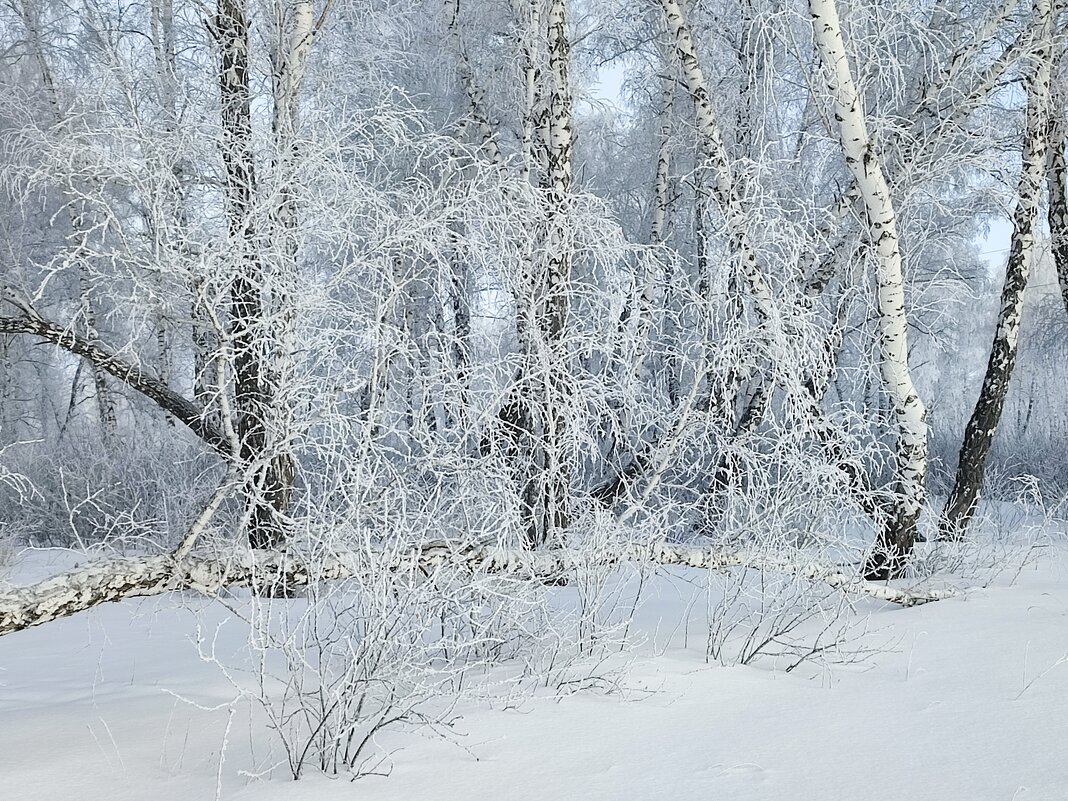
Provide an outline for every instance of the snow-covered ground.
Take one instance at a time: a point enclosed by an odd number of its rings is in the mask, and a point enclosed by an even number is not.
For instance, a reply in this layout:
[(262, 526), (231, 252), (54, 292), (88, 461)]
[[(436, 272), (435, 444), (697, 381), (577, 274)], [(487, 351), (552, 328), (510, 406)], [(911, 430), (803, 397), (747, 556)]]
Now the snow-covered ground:
[[(906, 609), (872, 604), (869, 631), (853, 647), (878, 650), (865, 664), (781, 671), (707, 665), (701, 635), (685, 643), (678, 625), (696, 574), (676, 573), (658, 579), (638, 621), (659, 653), (638, 652), (613, 692), (585, 691), (559, 698), (530, 698), (513, 707), (465, 702), (453, 742), (404, 731), (385, 738), (392, 768), (388, 777), (371, 776), (352, 782), (312, 772), (295, 784), (282, 769), (256, 777), (277, 759), (269, 736), (245, 705), (229, 705), (235, 691), (214, 666), (201, 661), (191, 640), (199, 630), (212, 635), (229, 614), (220, 605), (183, 595), (101, 606), (85, 614), (0, 638), (0, 800), (76, 799), (80, 801), (199, 801), (212, 798), (301, 801), (360, 798), (372, 801), (606, 799), (765, 799), (1056, 800), (1068, 798), (1068, 589), (1063, 546), (1047, 549), (1011, 583), (1011, 574), (955, 600)], [(19, 582), (51, 568), (35, 553), (15, 566)], [(224, 625), (219, 648), (239, 648), (238, 637), (228, 642)]]

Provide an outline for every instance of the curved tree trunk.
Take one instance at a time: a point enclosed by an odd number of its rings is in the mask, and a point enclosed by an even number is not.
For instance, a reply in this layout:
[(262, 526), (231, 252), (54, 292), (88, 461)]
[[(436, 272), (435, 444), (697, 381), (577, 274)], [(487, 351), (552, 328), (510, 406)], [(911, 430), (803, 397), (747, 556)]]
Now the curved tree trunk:
[(659, 0), (668, 26), (675, 39), (675, 49), (685, 84), (695, 106), (697, 127), (702, 146), (713, 170), (713, 191), (720, 210), (724, 216), (731, 247), (762, 319), (766, 320), (775, 316), (774, 298), (761, 270), (756, 253), (750, 240), (740, 188), (731, 168), (721, 132), (712, 108), (710, 91), (699, 61), (689, 25), (679, 0)]
[(809, 0), (815, 41), (834, 102), (835, 115), (844, 156), (865, 205), (872, 244), (877, 258), (877, 300), (883, 385), (891, 398), (898, 428), (897, 439), (896, 501), (880, 530), (874, 550), (864, 571), (870, 579), (884, 579), (900, 574), (916, 540), (918, 519), (925, 501), (925, 480), (927, 468), (927, 437), (926, 410), (918, 394), (909, 369), (903, 276), (896, 215), (882, 167), (869, 139), (861, 103), (847, 59), (838, 12), (834, 0)]
[[(1029, 75), (1027, 86), (1028, 104), (1022, 160), (1023, 167), (1017, 190), (1017, 204), (1013, 216), (1013, 231), (999, 313), (987, 367), (979, 397), (965, 431), (954, 485), (943, 512), (939, 534), (941, 539), (958, 539), (966, 533), (978, 500), (984, 477), (987, 459), (1001, 416), (1016, 358), (1024, 295), (1034, 255), (1034, 232), (1041, 200), (1041, 186), (1046, 167), (1052, 48), (1049, 40), (1052, 28), (1052, 12), (1049, 0), (1035, 0), (1035, 14), (1044, 39), (1037, 55), (1037, 68)], [(1051, 197), (1050, 214), (1054, 213), (1055, 199)]]

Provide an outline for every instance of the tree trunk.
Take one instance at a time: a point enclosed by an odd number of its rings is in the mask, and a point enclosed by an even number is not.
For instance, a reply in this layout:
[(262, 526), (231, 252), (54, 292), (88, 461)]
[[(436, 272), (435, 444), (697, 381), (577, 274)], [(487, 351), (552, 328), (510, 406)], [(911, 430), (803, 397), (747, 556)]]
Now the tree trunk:
[[(150, 23), (165, 137), (173, 139), (178, 128), (176, 55), (174, 36), (174, 12), (172, 0), (150, 0)], [(157, 251), (182, 248), (185, 220), (181, 165), (176, 157), (168, 166), (169, 175), (163, 180), (158, 212), (146, 210), (147, 224), (154, 237), (153, 245)], [(170, 383), (173, 363), (165, 304), (157, 311), (156, 330), (158, 364), (157, 375), (165, 383)], [(168, 149), (173, 142), (167, 142)]]
[[(958, 539), (964, 536), (974, 513), (982, 485), (988, 456), (1001, 416), (1016, 358), (1024, 295), (1034, 255), (1034, 230), (1041, 201), (1041, 186), (1047, 164), (1052, 45), (1049, 38), (1053, 27), (1050, 0), (1035, 0), (1035, 15), (1043, 37), (1041, 48), (1037, 53), (1037, 66), (1027, 79), (1028, 104), (1022, 159), (1022, 170), (1017, 190), (1017, 204), (1013, 216), (1013, 231), (999, 313), (987, 367), (979, 397), (965, 431), (954, 485), (942, 515), (939, 534), (941, 539)], [(1051, 196), (1050, 215), (1055, 204)]]
[(883, 579), (900, 575), (916, 540), (918, 520), (925, 501), (925, 479), (927, 468), (927, 437), (926, 410), (916, 390), (909, 369), (903, 276), (895, 210), (881, 164), (871, 145), (860, 100), (847, 59), (838, 12), (834, 0), (809, 0), (815, 41), (833, 99), (838, 131), (845, 158), (866, 207), (871, 240), (877, 260), (877, 301), (883, 385), (891, 398), (898, 426), (897, 441), (896, 500), (879, 532), (874, 550), (864, 570), (870, 579)]
[(219, 75), (222, 119), (222, 154), (226, 176), (227, 222), (228, 241), (236, 262), (230, 300), (230, 328), (234, 357), (234, 391), (237, 435), (240, 442), (240, 459), (254, 471), (246, 486), (249, 543), (252, 548), (279, 549), (285, 542), (282, 519), (288, 510), (293, 476), (291, 461), (268, 452), (268, 422), (272, 409), (274, 392), (268, 362), (273, 336), (265, 316), (261, 294), (264, 272), (252, 216), (256, 180), (252, 142), (249, 78), (249, 29), (244, 0), (218, 0), (216, 26), (220, 49)]
[(28, 314), (22, 317), (0, 317), (0, 335), (23, 334), (38, 337), (84, 359), (92, 369), (111, 375), (158, 405), (161, 409), (186, 425), (205, 442), (223, 456), (230, 455), (230, 443), (225, 433), (206, 418), (204, 409), (175, 392), (157, 377), (152, 375), (136, 364), (128, 362), (108, 351), (97, 342), (78, 335), (66, 328), (35, 315)]
[[(687, 547), (668, 543), (621, 545), (590, 556), (588, 552), (563, 549), (535, 553), (476, 545), (459, 546), (431, 541), (394, 551), (333, 554), (311, 563), (295, 556), (269, 551), (233, 553), (230, 557), (195, 553), (185, 546), (195, 541), (189, 536), (175, 553), (161, 556), (121, 557), (92, 563), (38, 583), (0, 591), (0, 637), (84, 611), (104, 603), (189, 589), (212, 595), (229, 586), (273, 586), (289, 590), (310, 584), (359, 576), (369, 557), (380, 559), (388, 568), (407, 575), (430, 575), (447, 567), (479, 573), (532, 577), (555, 582), (578, 570), (627, 562), (719, 571), (746, 569), (792, 576), (850, 594), (910, 607), (957, 597), (962, 593), (951, 589), (905, 589), (873, 583), (818, 562), (796, 561), (741, 549)], [(206, 521), (202, 514), (192, 530), (204, 529)]]
[[(1063, 87), (1051, 85), (1051, 97), (1048, 146), (1049, 164), (1047, 175), (1048, 203), (1048, 225), (1050, 230), (1052, 255), (1063, 302), (1068, 312), (1068, 170), (1065, 153), (1068, 142), (1068, 128), (1065, 121), (1065, 97)], [(1063, 45), (1059, 45), (1054, 60), (1054, 66), (1058, 72), (1063, 56)], [(1060, 12), (1065, 3), (1059, 2), (1055, 11)]]
[(710, 162), (713, 173), (713, 192), (725, 220), (731, 247), (761, 317), (764, 321), (775, 317), (774, 298), (761, 271), (756, 252), (751, 243), (739, 185), (733, 174), (720, 130), (713, 112), (709, 88), (698, 59), (690, 28), (679, 0), (659, 0), (668, 26), (675, 39), (676, 53), (687, 89), (695, 105), (697, 127), (702, 146)]
[(537, 166), (535, 162), (535, 138), (539, 114), (539, 93), (540, 73), (535, 55), (534, 42), (538, 41), (541, 35), (542, 15), (541, 0), (512, 0), (511, 5), (517, 27), (520, 65), (523, 82), (523, 107), (521, 124), (522, 130), (521, 139), (522, 177), (525, 183), (534, 183)]
[(496, 133), (485, 109), (484, 93), (475, 78), (465, 42), (459, 25), (460, 0), (446, 0), (447, 25), (457, 54), (457, 71), (461, 86), (467, 99), (471, 117), (477, 127), (480, 143), (489, 161), (499, 167), (504, 167), (504, 158), (497, 141)]
[(549, 216), (546, 246), (547, 260), (544, 276), (535, 290), (535, 320), (549, 354), (548, 374), (543, 380), (531, 382), (537, 394), (531, 401), (535, 418), (541, 422), (541, 436), (535, 438), (535, 451), (525, 476), (522, 496), (527, 507), (527, 541), (529, 545), (561, 544), (563, 533), (570, 521), (570, 470), (565, 453), (570, 392), (566, 372), (567, 358), (565, 338), (570, 300), (569, 291), (573, 245), (571, 225), (572, 143), (572, 101), (569, 72), (570, 46), (566, 31), (566, 0), (551, 0), (547, 17), (550, 83), (546, 149), (546, 182)]

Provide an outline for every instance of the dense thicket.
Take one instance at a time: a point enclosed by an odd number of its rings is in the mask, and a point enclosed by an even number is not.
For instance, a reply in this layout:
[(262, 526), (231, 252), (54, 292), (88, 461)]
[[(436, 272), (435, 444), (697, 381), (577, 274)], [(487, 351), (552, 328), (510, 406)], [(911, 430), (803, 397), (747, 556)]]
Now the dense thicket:
[(1066, 436), (1063, 262), (1063, 8), (1050, 2), (907, 0), (725, 0), (625, 3), (612, 0), (246, 2), (11, 0), (0, 13), (0, 165), (5, 213), (0, 216), (0, 536), (15, 541), (171, 548), (228, 473), (217, 537), (266, 549), (437, 539), (524, 549), (580, 548), (606, 538), (848, 551), (873, 579), (903, 573), (916, 536), (936, 527), (942, 495), (957, 486), (943, 534), (959, 535), (979, 494), (1011, 495), (1014, 479), (1033, 474), (1047, 493), (1063, 492)]

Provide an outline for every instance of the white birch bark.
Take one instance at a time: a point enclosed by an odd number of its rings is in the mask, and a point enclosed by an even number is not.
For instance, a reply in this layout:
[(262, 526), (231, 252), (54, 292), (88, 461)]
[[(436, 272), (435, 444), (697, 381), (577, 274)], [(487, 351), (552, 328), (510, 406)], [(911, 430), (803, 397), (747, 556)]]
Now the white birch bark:
[[(653, 248), (664, 245), (667, 237), (668, 219), (672, 193), (671, 174), (672, 122), (675, 88), (675, 80), (671, 74), (672, 66), (669, 58), (664, 59), (665, 74), (661, 77), (661, 94), (658, 112), (659, 122), (656, 169), (654, 181), (649, 240)], [(648, 353), (648, 340), (652, 327), (656, 297), (659, 268), (658, 259), (648, 259), (639, 298), (637, 341), (639, 345), (631, 375), (637, 375), (641, 371)]]
[(333, 555), (307, 560), (296, 554), (246, 550), (222, 555), (196, 553), (190, 548), (226, 495), (220, 491), (196, 521), (178, 551), (169, 555), (119, 558), (91, 564), (32, 585), (0, 591), (0, 637), (125, 598), (156, 596), (185, 588), (213, 596), (226, 587), (243, 586), (293, 588), (360, 575), (369, 557), (379, 559), (388, 568), (401, 573), (430, 575), (447, 567), (479, 573), (512, 575), (545, 581), (559, 581), (577, 569), (630, 562), (713, 570), (745, 568), (791, 576), (827, 585), (839, 591), (909, 607), (961, 596), (961, 592), (951, 589), (902, 588), (868, 582), (828, 565), (740, 549), (697, 548), (664, 543), (623, 546), (591, 558), (588, 553), (567, 549), (536, 552), (440, 542), (421, 543), (397, 550)]
[(536, 459), (541, 465), (540, 475), (529, 473), (528, 482), (540, 482), (533, 523), (538, 528), (531, 538), (532, 543), (561, 544), (563, 531), (570, 522), (570, 474), (565, 447), (571, 392), (562, 366), (566, 363), (566, 354), (560, 351), (564, 341), (569, 310), (573, 239), (571, 215), (573, 125), (570, 74), (570, 45), (566, 29), (566, 0), (550, 0), (547, 18), (550, 84), (546, 148), (549, 215), (546, 274), (537, 299), (539, 326), (549, 348), (553, 349), (547, 375), (541, 391), (539, 416), (543, 422), (542, 439)]
[(697, 129), (714, 175), (713, 189), (717, 202), (724, 217), (731, 246), (760, 315), (766, 320), (775, 317), (775, 302), (771, 291), (763, 275), (747, 229), (747, 221), (739, 186), (732, 171), (721, 132), (711, 105), (711, 95), (697, 55), (689, 24), (679, 0), (659, 0), (668, 26), (674, 38), (677, 56), (686, 86), (695, 106)]
[(566, 31), (566, 0), (551, 0), (548, 13), (549, 62), (552, 81), (550, 95), (548, 126), (548, 201), (550, 205), (550, 235), (548, 245), (548, 271), (545, 298), (548, 304), (548, 333), (552, 339), (560, 339), (566, 324), (572, 248), (569, 219), (572, 178), (572, 100), (569, 74), (570, 46)]
[(542, 19), (542, 0), (512, 0), (512, 8), (518, 31), (518, 43), (523, 95), (521, 147), (522, 179), (527, 183), (534, 183), (536, 176), (535, 138), (538, 125), (540, 72), (534, 43), (541, 37)]
[(925, 407), (916, 390), (909, 367), (903, 269), (895, 210), (883, 169), (869, 139), (864, 114), (846, 54), (839, 16), (834, 0), (809, 0), (815, 41), (833, 99), (835, 118), (845, 159), (865, 205), (869, 226), (869, 234), (877, 261), (877, 303), (881, 353), (881, 373), (885, 389), (892, 400), (897, 426), (897, 500), (880, 536), (866, 572), (873, 578), (885, 578), (899, 573), (915, 541), (917, 522), (925, 502), (928, 438)]
[(278, 5), (278, 35), (280, 40), (276, 48), (274, 86), (274, 133), (282, 143), (289, 145), (296, 132), (299, 92), (305, 73), (315, 31), (315, 21), (312, 0), (292, 0)]
[[(659, 109), (659, 136), (657, 146), (657, 159), (653, 198), (653, 205), (650, 229), (650, 242), (654, 245), (662, 245), (666, 239), (668, 214), (671, 196), (670, 174), (671, 162), (671, 139), (675, 81), (672, 75), (666, 72), (661, 79), (661, 97)], [(665, 70), (671, 69), (670, 63), (665, 63)]]
[(457, 73), (469, 106), (471, 117), (477, 128), (482, 149), (490, 163), (500, 168), (504, 168), (504, 159), (497, 141), (496, 133), (485, 108), (485, 97), (482, 89), (475, 77), (466, 45), (459, 23), (460, 0), (446, 0), (447, 25), (457, 54)]
[[(1029, 53), (1034, 36), (1027, 27), (1002, 50), (995, 60), (963, 86), (957, 86), (961, 65), (996, 44), (1006, 19), (1018, 4), (1018, 0), (1006, 0), (1005, 4), (997, 9), (977, 33), (955, 49), (935, 78), (923, 86), (919, 99), (905, 117), (912, 120), (908, 136), (894, 136), (885, 151), (895, 158), (881, 166), (889, 177), (903, 165), (913, 165), (928, 158), (942, 137), (941, 131), (957, 129), (1002, 83), (1003, 77), (1018, 61)], [(842, 231), (832, 237), (841, 222), (847, 218), (851, 209), (862, 201), (857, 186), (852, 185), (838, 197), (816, 241), (832, 241), (831, 245), (817, 261), (805, 288), (811, 297), (819, 296), (840, 269), (844, 254), (849, 252), (848, 231)], [(944, 14), (934, 13), (932, 27), (940, 19), (942, 25), (947, 22)]]

